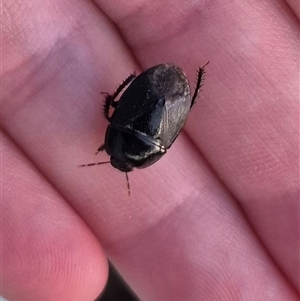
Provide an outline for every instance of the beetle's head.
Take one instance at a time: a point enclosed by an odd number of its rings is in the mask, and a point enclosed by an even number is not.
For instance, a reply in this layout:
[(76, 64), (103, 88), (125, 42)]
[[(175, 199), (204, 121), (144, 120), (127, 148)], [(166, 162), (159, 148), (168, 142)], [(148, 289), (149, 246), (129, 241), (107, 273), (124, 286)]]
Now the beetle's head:
[(110, 158), (111, 165), (117, 169), (123, 172), (129, 172), (133, 170), (133, 166), (127, 161), (127, 162), (123, 160), (116, 158), (112, 156)]

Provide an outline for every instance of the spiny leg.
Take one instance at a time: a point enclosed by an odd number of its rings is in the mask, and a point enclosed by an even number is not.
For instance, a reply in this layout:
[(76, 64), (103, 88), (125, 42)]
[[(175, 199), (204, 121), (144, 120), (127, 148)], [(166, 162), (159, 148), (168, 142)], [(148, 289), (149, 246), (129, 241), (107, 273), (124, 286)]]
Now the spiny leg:
[(115, 109), (117, 102), (118, 101), (115, 101), (116, 98), (123, 89), (137, 76), (133, 73), (124, 80), (123, 82), (117, 89), (113, 94), (103, 93), (106, 94), (104, 106), (104, 114), (105, 118), (109, 121), (111, 121), (111, 117), (109, 115), (109, 110), (110, 106), (114, 107)]
[(204, 68), (209, 64), (209, 60), (206, 64), (199, 68), (198, 73), (196, 87), (192, 98), (191, 107), (189, 108), (192, 108), (199, 93), (200, 89), (202, 85), (203, 77), (205, 73), (205, 72)]

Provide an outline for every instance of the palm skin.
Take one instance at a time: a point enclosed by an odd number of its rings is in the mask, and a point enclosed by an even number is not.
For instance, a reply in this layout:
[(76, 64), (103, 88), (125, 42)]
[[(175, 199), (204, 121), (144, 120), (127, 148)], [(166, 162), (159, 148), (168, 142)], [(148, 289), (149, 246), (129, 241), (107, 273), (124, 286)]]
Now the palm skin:
[[(12, 300), (93, 300), (104, 287), (107, 275), (106, 255), (111, 259), (142, 300), (298, 300), (299, 284), (299, 53), (299, 12), (296, 1), (220, 1), (95, 1), (7, 1), (3, 4), (1, 92), (2, 153), (2, 295)], [(134, 71), (138, 72), (158, 63), (172, 62), (182, 67), (193, 83), (197, 68), (210, 60), (201, 93), (189, 117), (185, 129), (165, 156), (153, 166), (130, 173), (132, 197), (127, 196), (125, 176), (109, 165), (82, 169), (76, 167), (82, 163), (107, 160), (105, 154), (93, 155), (103, 141), (107, 122), (102, 114), (101, 92), (113, 92), (125, 77)]]

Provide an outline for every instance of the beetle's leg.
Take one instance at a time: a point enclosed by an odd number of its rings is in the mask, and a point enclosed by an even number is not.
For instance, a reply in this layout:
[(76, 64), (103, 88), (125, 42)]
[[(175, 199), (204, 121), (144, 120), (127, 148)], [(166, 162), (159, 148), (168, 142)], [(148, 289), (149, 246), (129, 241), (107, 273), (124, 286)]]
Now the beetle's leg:
[(124, 88), (136, 77), (135, 73), (134, 73), (130, 75), (122, 82), (122, 83), (117, 89), (111, 96), (111, 106), (115, 107), (116, 103), (115, 99)]
[(203, 75), (204, 77), (205, 72), (204, 68), (209, 64), (209, 60), (205, 65), (199, 68), (197, 78), (196, 86), (192, 99), (190, 108), (192, 108), (199, 93), (200, 89), (202, 85), (203, 79)]
[(96, 153), (94, 154), (97, 154), (102, 151), (105, 150), (105, 144), (102, 145), (98, 148)]
[(109, 121), (111, 121), (111, 119), (109, 115), (109, 110), (110, 106), (114, 107), (115, 109), (117, 102), (118, 101), (115, 101), (116, 98), (123, 89), (137, 76), (133, 73), (124, 80), (123, 82), (117, 89), (113, 94), (103, 93), (106, 94), (104, 106), (104, 114), (105, 118)]

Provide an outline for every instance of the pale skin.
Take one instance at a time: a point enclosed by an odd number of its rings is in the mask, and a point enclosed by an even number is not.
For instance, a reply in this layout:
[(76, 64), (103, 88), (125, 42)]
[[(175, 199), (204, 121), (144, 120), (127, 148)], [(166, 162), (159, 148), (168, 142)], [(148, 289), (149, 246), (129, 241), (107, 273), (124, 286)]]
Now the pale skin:
[[(246, 1), (71, 1), (6, 0), (2, 8), (1, 129), (2, 133), (1, 210), (2, 255), (1, 294), (11, 300), (92, 300), (103, 290), (107, 277), (107, 255), (111, 259), (127, 281), (143, 300), (265, 300), (299, 300), (299, 31), (299, 4), (297, 0), (283, 1), (260, 0)], [(131, 197), (127, 194), (125, 175), (109, 165), (78, 169), (79, 164), (109, 159), (105, 153), (94, 154), (103, 141), (107, 122), (102, 113), (103, 92), (113, 93), (122, 80), (134, 71), (138, 72), (158, 63), (171, 62), (183, 67), (193, 88), (197, 69), (209, 60), (204, 85), (183, 131), (166, 155), (152, 167), (130, 173)]]

